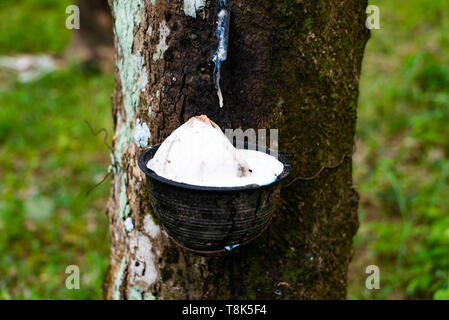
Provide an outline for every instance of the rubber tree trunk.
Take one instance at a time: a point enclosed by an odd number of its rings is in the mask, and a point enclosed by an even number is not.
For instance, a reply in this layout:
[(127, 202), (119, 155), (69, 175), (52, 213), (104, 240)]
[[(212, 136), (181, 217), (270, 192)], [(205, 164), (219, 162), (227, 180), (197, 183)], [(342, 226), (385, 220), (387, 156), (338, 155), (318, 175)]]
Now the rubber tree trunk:
[(215, 32), (219, 0), (115, 0), (111, 2), (115, 25), (116, 61), (116, 86), (113, 111), (115, 127), (111, 193), (107, 211), (110, 225), (110, 267), (103, 287), (107, 299), (254, 299), (345, 299), (348, 266), (352, 253), (352, 239), (358, 227), (357, 208), (358, 196), (352, 185), (350, 156), (338, 168), (325, 170), (314, 180), (297, 182), (283, 188), (270, 229), (255, 242), (224, 255), (203, 257), (191, 254), (176, 246), (153, 219), (145, 188), (144, 177), (136, 164), (141, 150), (132, 139), (137, 120), (149, 124), (152, 144), (160, 143), (176, 128), (194, 115), (206, 114), (223, 128), (279, 129), (280, 149), (293, 153), (290, 181), (299, 176), (313, 176), (321, 167), (334, 165), (345, 155), (351, 155), (354, 141), (359, 78), (363, 53), (369, 33), (365, 26), (366, 0), (232, 0), (228, 61), (223, 64), (222, 85), (225, 104), (220, 110), (212, 74), (214, 67), (211, 58), (218, 45)]

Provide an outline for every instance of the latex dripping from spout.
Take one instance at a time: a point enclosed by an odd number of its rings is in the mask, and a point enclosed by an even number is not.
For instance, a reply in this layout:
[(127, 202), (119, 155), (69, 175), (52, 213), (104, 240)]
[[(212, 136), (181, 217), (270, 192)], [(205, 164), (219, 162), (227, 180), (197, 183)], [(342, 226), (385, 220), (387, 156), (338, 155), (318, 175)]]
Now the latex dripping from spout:
[(220, 108), (222, 108), (224, 104), (223, 94), (222, 94), (220, 82), (221, 74), (221, 64), (227, 59), (228, 47), (229, 33), (230, 11), (230, 0), (220, 0), (220, 10), (217, 16), (217, 23), (216, 36), (218, 40), (218, 48), (213, 55), (212, 60), (215, 64), (214, 73), (215, 84), (219, 101)]

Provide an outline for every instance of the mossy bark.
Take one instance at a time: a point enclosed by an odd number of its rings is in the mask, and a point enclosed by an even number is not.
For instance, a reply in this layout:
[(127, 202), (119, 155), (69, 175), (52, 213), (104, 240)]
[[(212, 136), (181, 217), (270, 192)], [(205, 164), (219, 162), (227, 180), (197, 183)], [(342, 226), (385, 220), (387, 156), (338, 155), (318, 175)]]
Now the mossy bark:
[[(111, 2), (115, 18), (116, 41), (117, 79), (113, 110), (116, 130), (112, 170), (113, 180), (108, 208), (111, 244), (110, 267), (105, 283), (105, 298), (180, 299), (246, 299), (345, 299), (348, 264), (352, 253), (352, 239), (358, 227), (357, 210), (358, 196), (352, 185), (351, 161), (349, 156), (338, 168), (323, 171), (316, 179), (296, 182), (282, 190), (271, 227), (261, 238), (249, 245), (219, 256), (199, 257), (178, 248), (153, 221), (142, 174), (136, 165), (140, 150), (132, 140), (132, 133), (137, 119), (149, 124), (152, 144), (160, 143), (176, 128), (192, 116), (206, 114), (223, 128), (279, 129), (280, 149), (293, 153), (291, 180), (298, 176), (311, 176), (322, 167), (337, 163), (345, 155), (351, 155), (354, 141), (359, 78), (363, 53), (369, 33), (365, 26), (365, 9), (368, 1), (352, 0), (260, 0), (232, 1), (228, 60), (223, 64), (222, 84), (225, 106), (220, 110), (212, 76), (214, 66), (210, 58), (217, 47), (215, 31), (218, 0), (205, 0), (205, 7), (196, 11), (196, 18), (185, 13), (183, 0), (155, 1), (116, 0)], [(134, 229), (126, 230), (124, 221), (130, 218)]]

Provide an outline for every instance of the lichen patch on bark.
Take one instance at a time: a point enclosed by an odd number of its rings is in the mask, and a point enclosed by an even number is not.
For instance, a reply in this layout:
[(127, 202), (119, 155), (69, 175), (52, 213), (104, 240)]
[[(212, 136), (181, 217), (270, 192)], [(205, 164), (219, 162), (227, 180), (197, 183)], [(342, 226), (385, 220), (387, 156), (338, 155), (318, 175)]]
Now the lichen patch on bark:
[(185, 15), (189, 16), (193, 18), (196, 18), (197, 16), (196, 12), (199, 10), (202, 10), (205, 6), (205, 0), (184, 0), (184, 11)]
[(167, 44), (167, 38), (170, 34), (170, 30), (167, 25), (165, 21), (161, 21), (159, 25), (159, 37), (160, 39), (155, 52), (153, 56), (153, 60), (156, 61), (164, 58), (164, 54), (167, 50), (169, 48)]
[(160, 227), (157, 225), (156, 225), (151, 216), (147, 214), (146, 216), (145, 214), (143, 225), (144, 223), (144, 230), (151, 238), (155, 238), (158, 236), (159, 236), (160, 231)]

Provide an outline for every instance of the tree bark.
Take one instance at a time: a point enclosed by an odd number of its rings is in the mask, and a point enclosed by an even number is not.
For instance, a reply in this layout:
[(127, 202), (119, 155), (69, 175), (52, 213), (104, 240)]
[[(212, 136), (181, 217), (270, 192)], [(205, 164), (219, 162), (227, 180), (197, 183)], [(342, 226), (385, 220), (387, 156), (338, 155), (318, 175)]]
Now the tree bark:
[[(337, 164), (344, 155), (351, 155), (354, 143), (359, 79), (363, 52), (370, 33), (365, 26), (366, 0), (232, 0), (228, 59), (223, 65), (221, 81), (225, 104), (220, 110), (213, 78), (214, 65), (210, 59), (218, 45), (215, 32), (219, 0), (112, 0), (111, 4), (115, 21), (116, 65), (116, 86), (113, 111), (115, 128), (111, 192), (107, 211), (110, 227), (110, 265), (104, 286), (105, 298), (113, 299), (345, 299), (347, 272), (352, 253), (352, 239), (358, 227), (357, 208), (358, 196), (352, 184), (352, 163), (349, 156), (335, 169), (326, 169), (316, 178), (309, 181), (300, 180), (283, 187), (271, 226), (257, 241), (226, 254), (203, 257), (192, 254), (175, 246), (153, 218), (146, 191), (144, 176), (136, 165), (141, 150), (132, 139), (137, 120), (149, 123), (152, 144), (160, 143), (175, 129), (192, 116), (206, 114), (223, 128), (279, 129), (280, 149), (293, 153), (290, 181), (299, 176), (312, 176), (322, 167)], [(187, 4), (196, 4), (197, 10), (189, 10)]]

